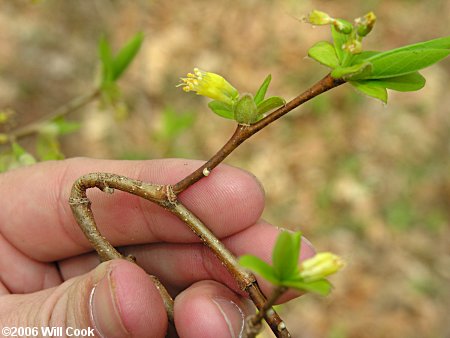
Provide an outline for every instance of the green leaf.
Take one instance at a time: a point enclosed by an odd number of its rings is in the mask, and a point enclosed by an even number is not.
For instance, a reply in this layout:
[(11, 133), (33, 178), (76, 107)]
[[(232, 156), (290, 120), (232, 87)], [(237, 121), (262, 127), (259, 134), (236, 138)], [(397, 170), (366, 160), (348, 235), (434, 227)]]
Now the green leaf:
[(383, 80), (376, 80), (386, 88), (398, 91), (414, 91), (422, 89), (425, 86), (426, 80), (419, 72), (412, 73), (396, 77), (381, 79)]
[(301, 232), (291, 233), (287, 231), (284, 231), (279, 234), (272, 254), (273, 268), (278, 279), (282, 281), (284, 280), (291, 279), (294, 274), (298, 273), (298, 261), (300, 249), (301, 241)]
[(60, 117), (53, 120), (53, 123), (56, 125), (58, 132), (59, 135), (64, 135), (72, 133), (76, 131), (81, 127), (81, 123), (71, 121), (67, 121), (64, 117)]
[(348, 52), (343, 49), (343, 47), (347, 41), (349, 37), (349, 35), (342, 33), (338, 32), (334, 26), (335, 25), (331, 25), (332, 34), (335, 51), (341, 65), (344, 58)]
[(282, 98), (277, 96), (273, 96), (273, 97), (268, 98), (261, 102), (257, 107), (257, 114), (261, 116), (267, 112), (277, 108), (286, 104), (286, 101)]
[(324, 296), (328, 295), (331, 291), (332, 287), (331, 283), (324, 279), (306, 283), (300, 279), (294, 279), (290, 280), (282, 281), (282, 285), (285, 286), (294, 288), (298, 290), (311, 292), (316, 293), (317, 293)]
[(263, 101), (267, 91), (269, 85), (271, 81), (271, 75), (269, 74), (265, 79), (260, 87), (256, 93), (254, 99), (255, 104), (258, 105)]
[(392, 51), (378, 54), (366, 60), (372, 64), (372, 72), (368, 75), (359, 76), (360, 79), (371, 79), (384, 78), (403, 75), (418, 71), (442, 60), (450, 54), (450, 49), (415, 49), (411, 50), (404, 50), (392, 53)]
[(12, 148), (13, 154), (15, 157), (19, 157), (27, 153), (27, 151), (17, 143), (15, 142), (13, 143), (12, 144)]
[(102, 69), (102, 81), (101, 79), (102, 86), (105, 84), (113, 81), (113, 57), (110, 45), (104, 36), (102, 36), (99, 41), (99, 53)]
[(415, 72), (410, 74), (394, 77), (381, 79), (369, 80), (358, 80), (357, 82), (361, 84), (373, 83), (373, 84), (381, 86), (390, 89), (403, 92), (410, 91), (414, 91), (419, 90), (424, 87), (426, 80), (419, 72)]
[[(413, 51), (417, 51), (430, 50), (437, 49), (446, 50), (450, 49), (450, 36), (448, 37), (440, 38), (405, 46), (387, 51), (383, 52), (375, 51), (363, 51), (362, 53), (354, 55), (352, 59), (353, 64), (361, 63), (366, 61), (371, 63), (376, 62), (378, 63), (381, 58), (381, 67), (386, 65), (391, 66), (388, 61), (387, 63), (382, 60), (391, 60), (403, 62), (406, 54), (400, 54), (398, 53), (412, 52), (408, 55), (414, 56)], [(410, 73), (414, 71), (407, 71)], [(394, 74), (387, 76), (390, 77)], [(446, 54), (443, 51), (442, 54)], [(402, 58), (398, 57), (401, 56)]]
[(339, 67), (339, 61), (336, 52), (335, 47), (329, 43), (325, 41), (320, 41), (311, 47), (308, 51), (308, 55), (315, 60), (322, 64), (331, 68)]
[(334, 78), (342, 78), (346, 80), (353, 79), (351, 78), (358, 77), (363, 77), (367, 74), (370, 74), (372, 69), (372, 65), (368, 62), (364, 62), (364, 63), (354, 65), (346, 67), (340, 67), (342, 66), (337, 67), (331, 72), (331, 76)]
[(275, 273), (274, 269), (266, 262), (255, 256), (251, 255), (244, 255), (239, 258), (239, 264), (244, 267), (249, 269), (267, 280), (272, 283), (278, 285), (280, 281)]
[(110, 45), (104, 36), (103, 35), (100, 39), (98, 46), (98, 49), (102, 66), (102, 86), (112, 81), (113, 71), (113, 58)]
[(351, 81), (350, 83), (358, 90), (363, 93), (369, 96), (380, 100), (384, 102), (385, 103), (387, 103), (387, 92), (386, 88), (375, 81)]
[(448, 37), (444, 37), (426, 41), (413, 44), (404, 46), (390, 50), (380, 53), (386, 56), (390, 54), (395, 54), (399, 52), (418, 50), (427, 49), (450, 49), (450, 36), (446, 36)]
[(13, 157), (10, 151), (4, 151), (0, 152), (0, 173), (6, 172), (10, 167), (11, 161)]
[(44, 133), (40, 133), (37, 138), (36, 151), (38, 158), (43, 161), (52, 160), (59, 160), (64, 159), (64, 155), (62, 153), (60, 148), (60, 144), (56, 136), (54, 135)]
[(379, 54), (382, 52), (376, 51), (362, 51), (361, 53), (353, 55), (352, 62), (352, 64), (356, 64), (363, 63), (369, 58)]
[(30, 165), (36, 163), (36, 159), (16, 142), (15, 141), (12, 145), (12, 152), (14, 157), (15, 163), (11, 163), (9, 168), (7, 169), (11, 169), (16, 167)]
[(141, 32), (138, 33), (130, 40), (125, 44), (114, 59), (113, 62), (113, 69), (112, 80), (114, 81), (118, 79), (123, 73), (135, 57), (137, 54), (142, 44), (145, 35)]
[(213, 100), (208, 103), (208, 106), (213, 112), (222, 117), (230, 119), (234, 119), (234, 113), (232, 107), (229, 105), (219, 101)]
[(414, 49), (421, 49), (425, 48), (436, 49), (450, 49), (450, 36), (446, 36), (448, 37), (443, 37), (414, 44), (403, 47), (401, 48)]

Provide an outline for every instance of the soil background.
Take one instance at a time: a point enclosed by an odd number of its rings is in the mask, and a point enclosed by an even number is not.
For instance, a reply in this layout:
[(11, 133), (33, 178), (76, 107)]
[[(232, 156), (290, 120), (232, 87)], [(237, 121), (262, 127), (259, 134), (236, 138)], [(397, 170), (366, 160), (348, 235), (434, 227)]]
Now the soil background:
[[(254, 173), (266, 188), (267, 204), (263, 217), (273, 224), (302, 231), (320, 251), (331, 250), (343, 256), (348, 263), (345, 271), (332, 278), (336, 290), (327, 298), (306, 295), (279, 308), (295, 338), (379, 338), (383, 337), (434, 338), (450, 337), (449, 315), (450, 311), (450, 176), (450, 63), (448, 59), (423, 71), (428, 83), (421, 91), (410, 93), (390, 92), (388, 106), (359, 94), (347, 84), (311, 101), (268, 128), (240, 147), (226, 162)], [(97, 42), (104, 34), (116, 49), (140, 30), (145, 33), (145, 40), (140, 53), (120, 82), (124, 105), (116, 109), (103, 109), (95, 103), (66, 117), (81, 124), (79, 131), (60, 139), (65, 157), (82, 156), (123, 159), (147, 159), (169, 157), (207, 159), (223, 144), (235, 128), (234, 123), (210, 113), (203, 97), (183, 93), (176, 85), (179, 78), (196, 67), (222, 74), (242, 92), (254, 92), (269, 72), (273, 78), (269, 93), (290, 99), (325, 75), (328, 70), (306, 57), (308, 48), (321, 39), (330, 40), (328, 27), (312, 27), (301, 22), (301, 17), (315, 8), (351, 20), (371, 10), (379, 17), (374, 30), (365, 41), (366, 50), (383, 50), (449, 34), (450, 4), (449, 0), (333, 1), (266, 0), (130, 1), (111, 0), (75, 1), (13, 1), (1, 0), (0, 5), (0, 109), (10, 108), (15, 111), (13, 128), (29, 124), (91, 88), (98, 73)], [(36, 138), (21, 139), (21, 145), (33, 153)]]

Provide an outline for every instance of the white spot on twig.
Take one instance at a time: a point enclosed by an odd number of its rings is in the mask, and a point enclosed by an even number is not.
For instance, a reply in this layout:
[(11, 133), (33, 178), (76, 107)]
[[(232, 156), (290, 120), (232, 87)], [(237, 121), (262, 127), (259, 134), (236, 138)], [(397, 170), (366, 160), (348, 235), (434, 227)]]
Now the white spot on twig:
[(277, 330), (280, 332), (286, 329), (286, 326), (284, 322), (283, 321), (279, 323), (277, 327)]

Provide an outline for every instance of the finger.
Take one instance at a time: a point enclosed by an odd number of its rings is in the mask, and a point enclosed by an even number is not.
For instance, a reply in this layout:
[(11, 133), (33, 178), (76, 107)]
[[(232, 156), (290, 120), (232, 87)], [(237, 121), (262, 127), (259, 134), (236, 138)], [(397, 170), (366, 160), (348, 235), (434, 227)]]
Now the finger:
[[(161, 244), (142, 245), (133, 247), (121, 248), (122, 252), (136, 256), (138, 264), (148, 272), (157, 276), (169, 290), (174, 295), (197, 281), (206, 280), (213, 280), (223, 283), (236, 292), (240, 292), (235, 281), (216, 257), (206, 246), (197, 243), (185, 244)], [(238, 233), (223, 240), (224, 244), (237, 256), (252, 254), (270, 263), (273, 247), (280, 230), (265, 222), (261, 222)], [(93, 268), (98, 262), (96, 255), (87, 255), (66, 260), (59, 263), (61, 273), (64, 278), (70, 278)], [(312, 257), (315, 253), (314, 249), (308, 240), (302, 238), (300, 260)], [(258, 282), (264, 293), (269, 294), (272, 286), (263, 279), (258, 278)], [(292, 292), (287, 294), (280, 300), (285, 301), (299, 295)]]
[[(62, 281), (55, 264), (39, 262), (27, 256), (12, 246), (0, 233), (0, 282), (7, 286), (11, 293), (28, 293), (59, 285)], [(0, 295), (2, 294), (0, 287)]]
[(53, 335), (65, 335), (67, 328), (72, 334), (74, 329), (85, 329), (90, 337), (94, 331), (98, 336), (107, 337), (164, 337), (167, 327), (167, 318), (161, 298), (157, 290), (146, 273), (136, 265), (122, 260), (117, 260), (101, 264), (96, 269), (85, 275), (69, 280), (57, 287), (30, 294), (18, 295), (8, 295), (0, 297), (0, 315), (2, 327), (36, 327), (40, 336), (44, 335), (43, 328), (61, 328), (62, 332), (53, 332)]
[[(186, 160), (124, 161), (106, 161), (87, 159), (73, 159), (65, 161), (46, 162), (0, 175), (1, 200), (0, 231), (7, 240), (16, 248), (32, 258), (43, 261), (53, 261), (88, 251), (91, 247), (74, 220), (67, 202), (72, 184), (80, 176), (90, 172), (107, 171), (158, 184), (176, 182), (200, 166), (203, 162)], [(181, 195), (180, 199), (220, 237), (228, 236), (249, 226), (257, 220), (262, 212), (264, 196), (259, 184), (251, 175), (241, 170), (224, 165), (215, 168), (212, 174), (191, 187)], [(115, 246), (163, 241), (168, 242), (193, 242), (198, 240), (181, 221), (159, 206), (132, 195), (118, 191), (109, 197), (97, 190), (90, 190), (89, 195), (93, 202), (93, 210), (99, 227), (105, 237)]]
[[(213, 337), (218, 338), (241, 337), (243, 332), (245, 319), (253, 310), (248, 300), (240, 297), (222, 284), (212, 281), (203, 281), (195, 284), (184, 291), (175, 299), (174, 314), (177, 331), (180, 337), (193, 338), (208, 338)], [(194, 321), (197, 325), (191, 325)]]
[(6, 295), (9, 294), (9, 291), (4, 284), (0, 281), (0, 298), (2, 295)]

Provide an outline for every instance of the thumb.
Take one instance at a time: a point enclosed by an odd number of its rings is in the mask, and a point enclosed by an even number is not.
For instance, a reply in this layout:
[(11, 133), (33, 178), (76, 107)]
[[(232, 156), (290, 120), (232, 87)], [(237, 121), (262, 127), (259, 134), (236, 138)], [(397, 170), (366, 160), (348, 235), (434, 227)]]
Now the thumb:
[[(147, 274), (135, 264), (122, 260), (115, 260), (100, 264), (97, 268), (86, 274), (68, 280), (57, 287), (29, 294), (20, 295), (19, 294), (0, 296), (0, 326), (3, 336), (14, 334), (15, 328), (36, 328), (31, 334), (35, 336), (50, 336), (48, 332), (42, 330), (55, 328), (63, 331), (53, 331), (53, 335), (69, 335), (78, 329), (85, 329), (80, 336), (93, 336), (109, 338), (116, 337), (164, 337), (167, 327), (167, 317), (162, 300), (156, 288)], [(16, 336), (29, 335), (29, 333), (17, 331)]]

